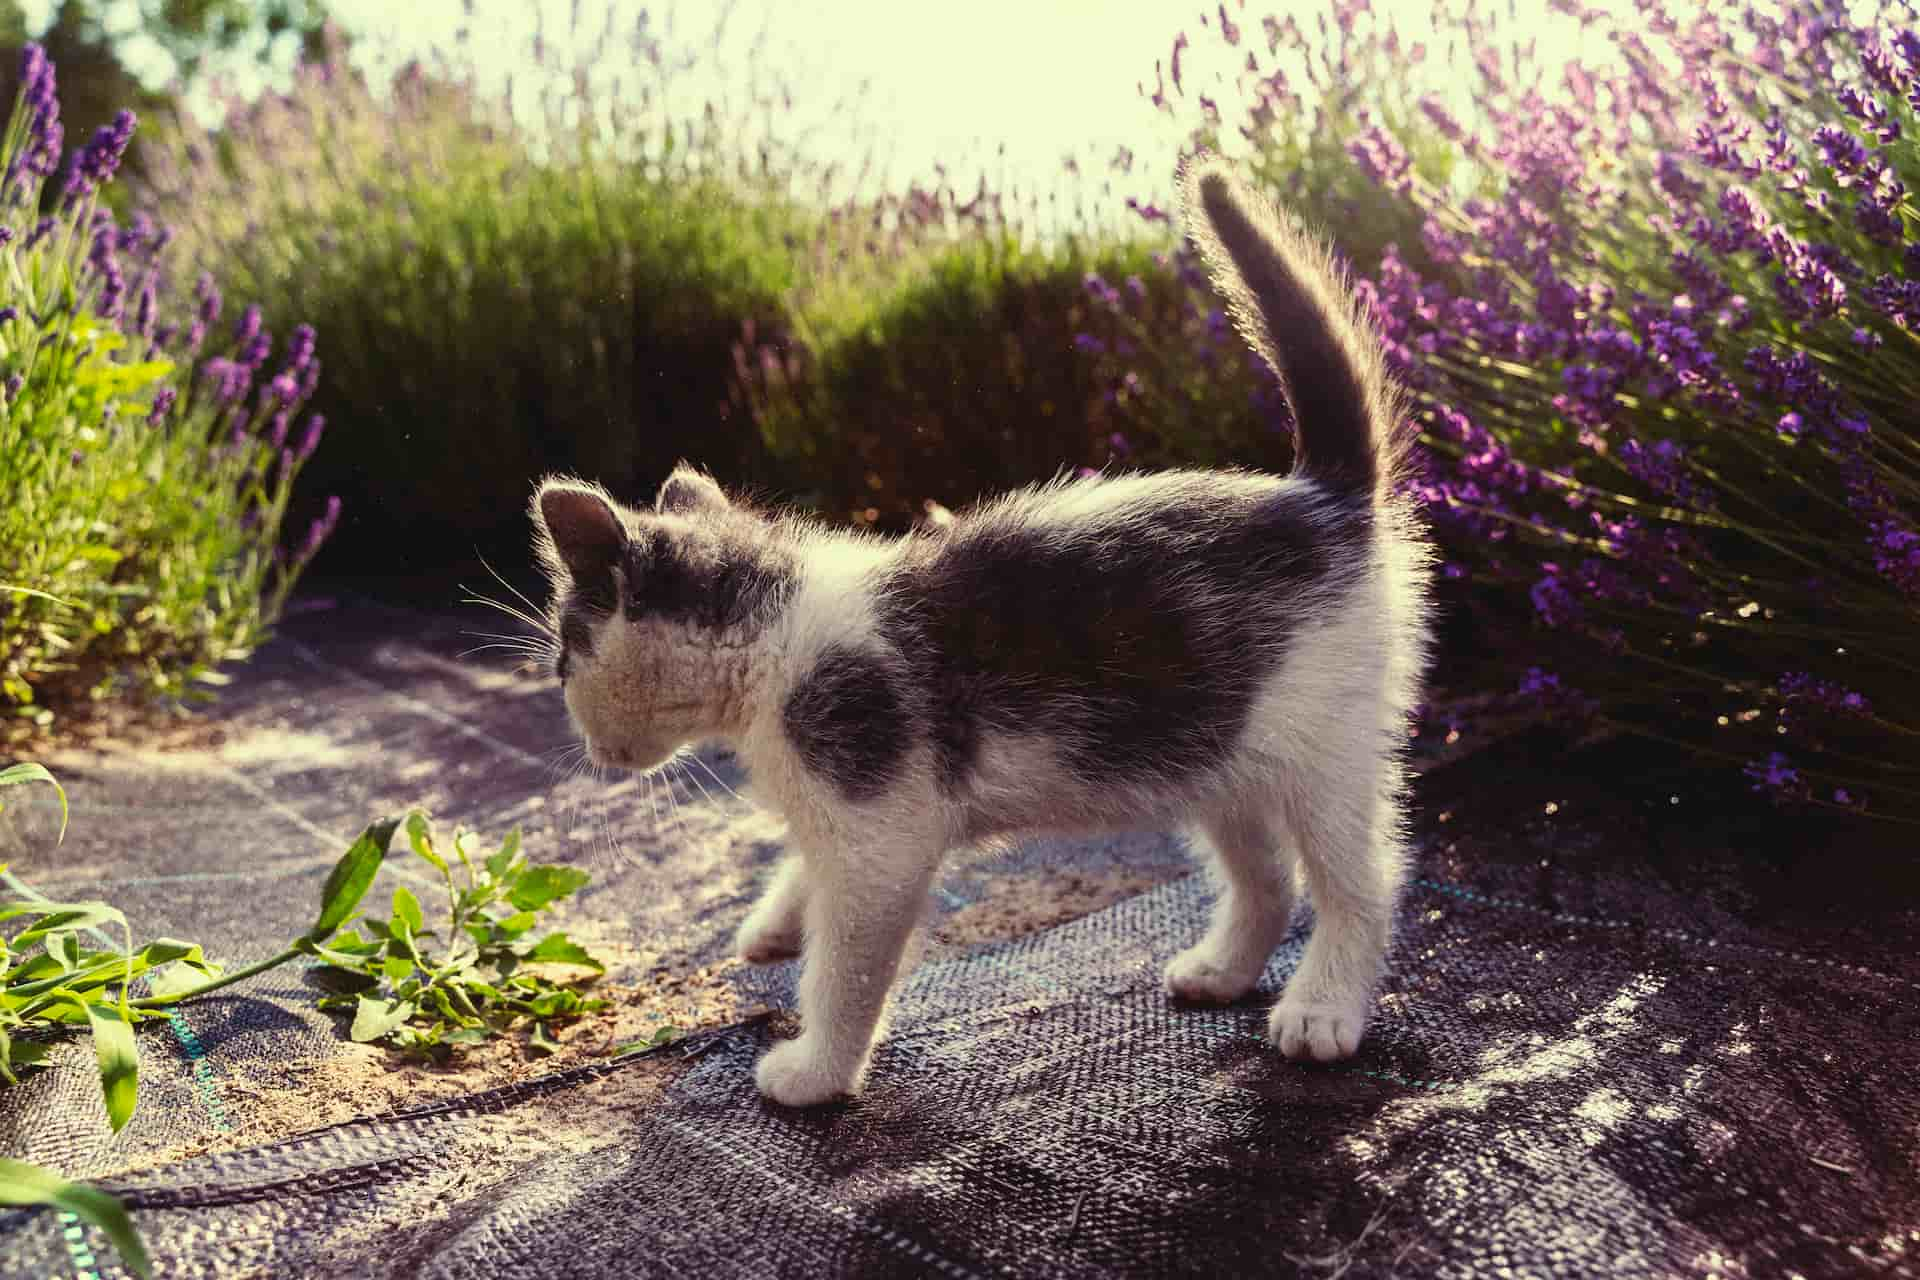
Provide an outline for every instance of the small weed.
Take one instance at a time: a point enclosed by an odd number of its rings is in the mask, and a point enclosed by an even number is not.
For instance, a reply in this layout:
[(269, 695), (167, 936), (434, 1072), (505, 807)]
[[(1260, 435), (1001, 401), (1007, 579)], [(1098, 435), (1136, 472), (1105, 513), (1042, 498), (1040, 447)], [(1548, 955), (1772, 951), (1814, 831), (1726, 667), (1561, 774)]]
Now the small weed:
[(605, 1000), (582, 995), (578, 981), (561, 981), (539, 970), (543, 965), (564, 965), (604, 973), (604, 965), (561, 931), (535, 937), (541, 914), (582, 887), (590, 875), (577, 869), (532, 864), (521, 852), (517, 828), (492, 853), (471, 847), (472, 833), (457, 830), (450, 843), (451, 859), (435, 846), (430, 820), (416, 812), (405, 821), (410, 849), (442, 876), (446, 890), (446, 927), (432, 928), (417, 897), (403, 885), (394, 891), (390, 919), (369, 917), (314, 951), (327, 963), (318, 978), (334, 992), (320, 999), (321, 1008), (352, 1012), (351, 1038), (361, 1042), (386, 1042), (408, 1056), (439, 1060), (460, 1049), (530, 1024), (528, 1051), (542, 1055), (558, 1048), (548, 1034), (555, 1025), (606, 1007)]

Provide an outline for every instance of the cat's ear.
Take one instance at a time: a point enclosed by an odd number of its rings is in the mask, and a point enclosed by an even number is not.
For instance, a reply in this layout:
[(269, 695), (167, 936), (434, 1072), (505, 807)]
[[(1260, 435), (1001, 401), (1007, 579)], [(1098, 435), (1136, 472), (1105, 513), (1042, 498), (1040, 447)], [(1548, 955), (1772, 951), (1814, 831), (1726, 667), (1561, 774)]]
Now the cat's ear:
[(566, 571), (578, 589), (611, 605), (615, 597), (615, 570), (625, 558), (629, 539), (626, 524), (607, 495), (596, 487), (562, 480), (548, 480), (541, 485), (532, 504), (540, 552), (550, 569)]
[(658, 490), (655, 509), (660, 513), (686, 513), (703, 510), (718, 511), (727, 509), (730, 505), (729, 500), (716, 482), (682, 461)]

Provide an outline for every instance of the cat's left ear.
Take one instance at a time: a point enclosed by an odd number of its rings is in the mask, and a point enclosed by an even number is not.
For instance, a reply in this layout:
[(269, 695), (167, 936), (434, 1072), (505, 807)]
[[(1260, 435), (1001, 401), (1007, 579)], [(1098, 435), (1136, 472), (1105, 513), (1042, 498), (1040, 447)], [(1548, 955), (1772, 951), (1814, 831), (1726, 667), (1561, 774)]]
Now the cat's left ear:
[(717, 511), (729, 509), (729, 500), (715, 481), (683, 462), (677, 466), (659, 490), (656, 501), (656, 510), (660, 513), (688, 513), (702, 510)]
[(599, 487), (563, 480), (548, 480), (539, 487), (532, 506), (537, 549), (551, 570), (564, 570), (583, 593), (609, 607), (616, 596), (615, 571), (626, 554), (629, 539), (626, 525), (609, 497)]

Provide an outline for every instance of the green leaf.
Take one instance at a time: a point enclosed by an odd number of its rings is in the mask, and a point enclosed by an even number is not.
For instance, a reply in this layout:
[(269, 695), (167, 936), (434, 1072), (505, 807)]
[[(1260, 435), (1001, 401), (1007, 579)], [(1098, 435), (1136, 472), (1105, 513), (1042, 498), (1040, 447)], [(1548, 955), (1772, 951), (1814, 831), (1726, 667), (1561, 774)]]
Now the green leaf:
[[(61, 811), (61, 825), (57, 840), (63, 840), (69, 816), (68, 803), (64, 790), (50, 772), (36, 762), (22, 762), (0, 770), (0, 787), (19, 785), (35, 782), (44, 782), (54, 787)], [(15, 590), (25, 591), (24, 587)]]
[(9, 1047), (10, 1064), (16, 1068), (36, 1065), (45, 1059), (53, 1046), (35, 1041), (13, 1040)]
[(136, 952), (136, 958), (155, 968), (174, 961), (187, 960), (217, 971), (219, 967), (203, 960), (201, 945), (173, 939), (163, 938), (154, 940)]
[(393, 897), (393, 916), (396, 921), (404, 922), (410, 933), (418, 933), (424, 928), (425, 918), (417, 899), (413, 893), (403, 885), (396, 888)]
[(511, 887), (507, 896), (514, 906), (524, 911), (538, 910), (575, 892), (590, 880), (590, 873), (576, 868), (555, 866), (529, 867)]
[(513, 862), (520, 849), (522, 838), (521, 830), (516, 827), (508, 835), (498, 850), (486, 859), (484, 865), (489, 874), (496, 879), (503, 877)]
[(93, 928), (104, 923), (117, 923), (124, 926), (126, 922), (122, 913), (103, 902), (83, 902), (79, 903), (40, 903), (37, 909), (45, 913), (38, 923), (15, 936), (11, 945), (17, 950), (23, 950), (40, 942), (46, 935), (62, 930)]
[(416, 810), (408, 815), (406, 821), (406, 830), (412, 851), (444, 875), (449, 871), (445, 860), (432, 848), (430, 820), (424, 813)]
[(414, 1013), (414, 1005), (408, 1001), (386, 1001), (362, 995), (359, 999), (357, 1010), (350, 1032), (351, 1040), (364, 1043), (381, 1039), (407, 1020)]
[(604, 965), (563, 933), (553, 933), (541, 940), (537, 946), (523, 956), (524, 961), (533, 962), (560, 963), (589, 968), (604, 973)]
[(157, 998), (167, 998), (181, 995), (221, 976), (221, 966), (189, 960), (182, 960), (156, 972), (149, 978), (149, 996)]
[(324, 940), (347, 919), (364, 895), (378, 871), (394, 832), (400, 824), (401, 819), (388, 819), (369, 825), (334, 867), (323, 889), (321, 911), (314, 925), (305, 936), (315, 943)]
[(0, 1158), (0, 1204), (14, 1207), (43, 1206), (68, 1212), (98, 1227), (107, 1234), (127, 1268), (142, 1278), (151, 1275), (151, 1262), (141, 1240), (119, 1200), (95, 1188), (66, 1181), (40, 1167), (15, 1160)]
[(415, 966), (412, 960), (400, 955), (389, 955), (382, 964), (382, 971), (389, 980), (397, 983), (411, 976), (414, 971)]
[(124, 1127), (133, 1113), (137, 1097), (138, 1054), (132, 1028), (117, 1008), (91, 1002), (86, 1007), (99, 1066), (103, 1094), (111, 1127), (116, 1133)]
[(502, 921), (497, 922), (494, 927), (504, 938), (514, 939), (531, 930), (539, 922), (536, 913), (532, 911), (522, 911)]
[(546, 1035), (545, 1024), (536, 1022), (533, 1026), (529, 1040), (529, 1048), (535, 1052), (542, 1055), (550, 1054), (558, 1051), (561, 1046)]

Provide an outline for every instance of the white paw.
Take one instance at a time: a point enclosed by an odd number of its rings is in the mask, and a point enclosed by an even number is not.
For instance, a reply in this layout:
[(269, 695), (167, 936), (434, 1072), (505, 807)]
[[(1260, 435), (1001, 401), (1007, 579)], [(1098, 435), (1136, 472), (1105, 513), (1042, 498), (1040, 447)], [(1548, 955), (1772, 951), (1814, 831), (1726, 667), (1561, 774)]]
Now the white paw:
[(1351, 1057), (1357, 1050), (1363, 1035), (1367, 1016), (1366, 1003), (1358, 1001), (1344, 1004), (1314, 1004), (1287, 994), (1270, 1015), (1268, 1037), (1288, 1059), (1311, 1058), (1316, 1061), (1329, 1062)]
[(1165, 971), (1165, 986), (1171, 995), (1189, 1000), (1212, 1003), (1230, 1003), (1247, 994), (1256, 984), (1262, 967), (1255, 967), (1249, 972), (1247, 966), (1230, 964), (1214, 949), (1203, 943), (1179, 953), (1168, 964)]
[(835, 1070), (816, 1052), (813, 1043), (803, 1034), (800, 1038), (783, 1042), (762, 1056), (756, 1071), (756, 1084), (763, 1096), (779, 1104), (792, 1107), (807, 1107), (854, 1095), (859, 1091), (858, 1074)]
[(801, 953), (802, 932), (797, 922), (784, 921), (772, 916), (764, 917), (756, 911), (743, 923), (735, 937), (735, 951), (751, 964), (770, 964), (795, 957)]

